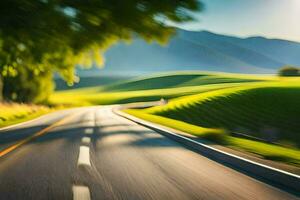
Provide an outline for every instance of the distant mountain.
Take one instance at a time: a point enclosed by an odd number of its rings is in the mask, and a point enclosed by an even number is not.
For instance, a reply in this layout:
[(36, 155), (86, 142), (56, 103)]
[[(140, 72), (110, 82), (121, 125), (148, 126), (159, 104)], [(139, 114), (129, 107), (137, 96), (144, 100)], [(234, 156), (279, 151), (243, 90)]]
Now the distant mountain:
[[(112, 72), (121, 74), (126, 73), (134, 73), (151, 72), (185, 70), (200, 70), (245, 73), (274, 73), (280, 67), (287, 64), (300, 66), (300, 43), (289, 41), (274, 39), (269, 39), (261, 37), (240, 38), (231, 36), (227, 36), (204, 31), (199, 32), (182, 30), (178, 29), (176, 37), (175, 35), (167, 46), (160, 46), (157, 44), (149, 44), (139, 39), (135, 40), (129, 45), (121, 43), (117, 44), (107, 51), (105, 55), (106, 59), (105, 67), (103, 71), (108, 73)], [(96, 68), (91, 71), (85, 73), (95, 74)]]

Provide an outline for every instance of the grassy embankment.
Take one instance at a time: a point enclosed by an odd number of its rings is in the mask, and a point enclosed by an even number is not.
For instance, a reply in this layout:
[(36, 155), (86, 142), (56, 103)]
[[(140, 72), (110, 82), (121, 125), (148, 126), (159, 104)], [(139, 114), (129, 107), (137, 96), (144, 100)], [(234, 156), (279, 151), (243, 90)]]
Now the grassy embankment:
[(45, 106), (30, 105), (26, 104), (6, 103), (0, 103), (0, 127), (3, 127), (19, 123), (33, 119), (42, 115), (50, 112), (54, 110)]
[[(207, 139), (235, 148), (251, 152), (272, 160), (276, 160), (295, 165), (300, 166), (300, 128), (299, 124), (300, 108), (300, 81), (283, 81), (248, 84), (237, 87), (216, 90), (179, 98), (171, 101), (167, 105), (141, 110), (127, 110), (128, 113), (147, 120), (187, 132), (196, 136)], [(237, 132), (263, 139), (275, 141), (281, 145), (271, 144), (232, 136), (232, 132)]]

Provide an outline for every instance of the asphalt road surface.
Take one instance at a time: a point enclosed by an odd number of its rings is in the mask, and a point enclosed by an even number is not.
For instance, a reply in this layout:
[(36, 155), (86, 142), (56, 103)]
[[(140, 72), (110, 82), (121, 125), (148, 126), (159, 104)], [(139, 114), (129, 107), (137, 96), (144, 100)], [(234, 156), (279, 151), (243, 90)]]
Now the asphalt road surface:
[(187, 149), (179, 144), (151, 130), (114, 114), (111, 107), (92, 107), (67, 110), (49, 114), (31, 122), (0, 132), (0, 200), (35, 200), (53, 199), (57, 200), (80, 199), (84, 200), (93, 199), (126, 199), (130, 200), (141, 199), (159, 199), (166, 200), (177, 199), (181, 200), (188, 199), (265, 199), (269, 200), (298, 199), (297, 197), (218, 163)]

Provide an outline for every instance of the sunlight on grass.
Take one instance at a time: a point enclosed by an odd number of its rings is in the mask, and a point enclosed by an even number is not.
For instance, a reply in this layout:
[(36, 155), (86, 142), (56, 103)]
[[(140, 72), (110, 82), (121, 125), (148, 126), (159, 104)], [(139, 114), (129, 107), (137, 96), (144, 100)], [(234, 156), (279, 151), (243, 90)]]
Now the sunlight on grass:
[(150, 114), (153, 114), (186, 122), (195, 125), (205, 127), (216, 127), (223, 128), (232, 132), (236, 132), (245, 131), (246, 133), (255, 137), (264, 138), (269, 137), (266, 129), (272, 129), (276, 140), (282, 141), (287, 141), (296, 145), (300, 145), (300, 135), (297, 134), (300, 130), (298, 119), (300, 115), (300, 83), (290, 83), (284, 82), (284, 84), (277, 82), (271, 83), (257, 83), (250, 85), (238, 87), (217, 90), (184, 97), (172, 100), (167, 105), (150, 108), (144, 111)]
[(176, 88), (166, 89), (141, 90), (137, 91), (112, 92), (93, 92), (91, 88), (89, 91), (82, 90), (77, 90), (62, 92), (57, 92), (51, 96), (50, 101), (51, 104), (66, 104), (78, 106), (93, 105), (101, 105), (121, 103), (139, 102), (150, 101), (156, 101), (162, 98), (169, 99), (187, 95), (195, 94), (203, 92), (225, 88), (238, 86), (241, 83), (226, 83), (228, 84), (197, 86), (193, 86)]
[(182, 131), (190, 133), (200, 138), (210, 139), (211, 140), (220, 142), (224, 141), (224, 138), (226, 134), (224, 130), (220, 129), (206, 128), (189, 124), (188, 123), (172, 119), (159, 116), (155, 115), (148, 114), (138, 110), (130, 109), (126, 109), (128, 110), (124, 110), (124, 112), (149, 121), (163, 125)]
[(240, 149), (260, 155), (267, 159), (284, 162), (286, 163), (293, 164), (300, 166), (300, 152), (299, 150), (287, 148), (276, 145), (253, 141), (246, 139), (239, 138), (233, 137), (229, 137), (227, 138), (228, 144), (229, 146)]
[(151, 101), (156, 101), (162, 98), (166, 99), (170, 99), (188, 95), (197, 94), (203, 92), (249, 84), (257, 82), (277, 80), (277, 77), (271, 76), (264, 76), (222, 73), (202, 72), (184, 72), (166, 73), (140, 78), (136, 78), (131, 80), (118, 82), (110, 85), (97, 87), (92, 87), (70, 90), (55, 92), (50, 98), (50, 104), (54, 105), (63, 104), (73, 106), (99, 105), (136, 102)]

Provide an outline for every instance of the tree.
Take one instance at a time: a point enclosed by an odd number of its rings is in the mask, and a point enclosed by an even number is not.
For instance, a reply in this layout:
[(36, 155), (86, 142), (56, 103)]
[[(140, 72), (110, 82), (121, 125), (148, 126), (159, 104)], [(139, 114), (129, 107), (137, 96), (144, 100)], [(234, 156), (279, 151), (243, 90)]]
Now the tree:
[(291, 66), (285, 66), (281, 68), (278, 73), (279, 76), (300, 76), (300, 68), (295, 67)]
[[(99, 65), (103, 63), (102, 57), (99, 53), (103, 52), (111, 45), (119, 40), (128, 41), (135, 37), (140, 37), (150, 42), (155, 41), (161, 43), (165, 43), (170, 36), (174, 33), (174, 28), (167, 26), (164, 22), (165, 20), (179, 23), (192, 20), (191, 11), (198, 11), (204, 6), (196, 0), (93, 0), (2, 0), (0, 3), (0, 71), (3, 77), (4, 93), (6, 99), (11, 99), (19, 101), (41, 101), (46, 99), (46, 95), (42, 98), (36, 91), (40, 91), (38, 84), (44, 83), (47, 79), (51, 86), (51, 78), (52, 74), (58, 72), (69, 84), (73, 83), (76, 78), (74, 71), (74, 67), (79, 64), (83, 66), (89, 67), (95, 62)], [(24, 98), (30, 92), (32, 96)], [(32, 86), (24, 86), (27, 84)]]

